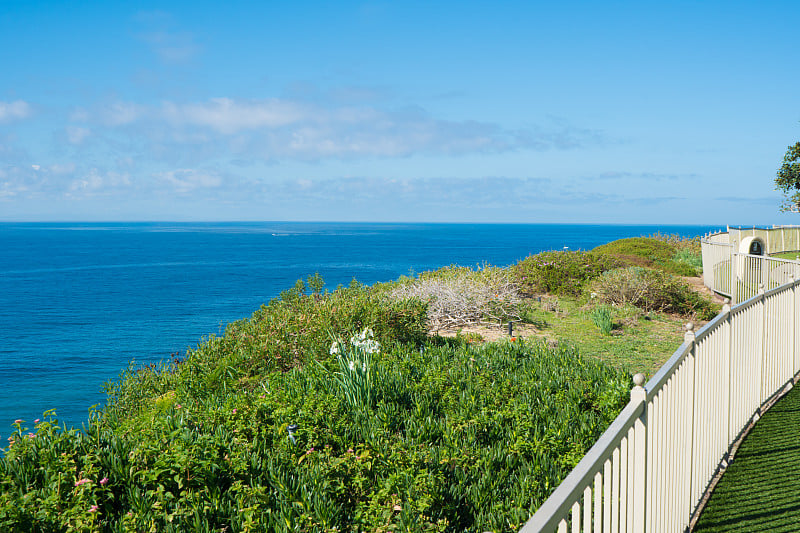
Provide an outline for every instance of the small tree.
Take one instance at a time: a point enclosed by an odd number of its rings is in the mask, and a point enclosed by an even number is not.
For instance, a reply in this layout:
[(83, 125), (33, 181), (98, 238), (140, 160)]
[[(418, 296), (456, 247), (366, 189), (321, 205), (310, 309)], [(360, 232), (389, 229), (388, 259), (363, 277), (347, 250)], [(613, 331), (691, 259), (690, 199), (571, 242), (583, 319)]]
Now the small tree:
[(800, 142), (796, 142), (793, 146), (789, 146), (775, 180), (776, 188), (784, 193), (785, 197), (784, 201), (781, 206), (781, 211), (800, 212)]

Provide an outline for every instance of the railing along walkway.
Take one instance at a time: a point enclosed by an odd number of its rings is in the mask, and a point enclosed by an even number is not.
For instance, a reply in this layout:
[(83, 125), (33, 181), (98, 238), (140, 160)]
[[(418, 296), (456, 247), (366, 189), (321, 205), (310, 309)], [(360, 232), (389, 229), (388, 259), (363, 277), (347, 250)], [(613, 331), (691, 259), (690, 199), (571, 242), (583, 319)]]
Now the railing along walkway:
[(796, 386), (763, 415), (740, 445), (734, 459), (721, 478), (705, 507), (693, 531), (706, 533), (738, 531), (747, 532), (792, 532), (800, 530), (800, 386)]

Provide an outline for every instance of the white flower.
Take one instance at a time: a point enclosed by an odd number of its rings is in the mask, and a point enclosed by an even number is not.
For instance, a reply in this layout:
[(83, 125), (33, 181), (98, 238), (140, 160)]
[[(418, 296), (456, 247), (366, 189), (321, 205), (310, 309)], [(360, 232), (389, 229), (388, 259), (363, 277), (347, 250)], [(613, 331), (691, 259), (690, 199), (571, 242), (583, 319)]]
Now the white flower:
[(355, 363), (354, 361), (350, 361), (348, 364), (350, 371), (354, 371), (355, 369)]
[(339, 352), (339, 345), (338, 341), (334, 341), (331, 346), (330, 349), (330, 355), (337, 355)]
[(366, 372), (367, 368), (366, 363), (362, 363), (362, 372)]

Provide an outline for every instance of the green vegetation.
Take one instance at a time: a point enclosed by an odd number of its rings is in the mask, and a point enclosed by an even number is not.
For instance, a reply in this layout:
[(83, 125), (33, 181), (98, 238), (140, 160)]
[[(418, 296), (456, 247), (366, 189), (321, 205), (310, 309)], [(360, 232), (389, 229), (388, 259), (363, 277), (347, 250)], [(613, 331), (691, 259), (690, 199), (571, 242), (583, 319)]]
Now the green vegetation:
[(662, 311), (684, 315), (693, 315), (702, 320), (709, 320), (717, 314), (719, 309), (680, 280), (661, 271), (637, 267), (629, 267), (605, 272), (591, 284), (592, 291), (601, 301), (618, 305), (630, 304), (645, 311)]
[(682, 240), (674, 236), (658, 234), (652, 237), (639, 237), (618, 240), (595, 248), (593, 252), (611, 256), (630, 266), (639, 266), (658, 269), (666, 272), (683, 276), (693, 276), (697, 275), (702, 266), (700, 251), (699, 239)]
[[(255, 312), (251, 318), (230, 324), (222, 336), (210, 336), (181, 360), (129, 370), (108, 387), (108, 405), (93, 414), (83, 432), (60, 430), (53, 412), (29, 425), (20, 420), (0, 462), (0, 530), (7, 531), (512, 531), (519, 528), (580, 459), (628, 400), (631, 371), (653, 372), (681, 342), (681, 321), (704, 310), (682, 281), (660, 270), (620, 268), (619, 257), (597, 252), (548, 252), (532, 256), (507, 269), (450, 267), (369, 288), (355, 283), (328, 293), (320, 276), (311, 276)], [(451, 328), (479, 324), (501, 326), (510, 319), (523, 322), (526, 336), (485, 343), (481, 334), (458, 329), (454, 339), (429, 335), (431, 327)], [(650, 298), (613, 301), (615, 293), (602, 282), (625, 271), (670, 305)]]
[(800, 255), (800, 251), (793, 251), (789, 252), (784, 252), (776, 254), (771, 254), (770, 257), (776, 257), (774, 258), (793, 260), (791, 261), (797, 260)]
[(525, 294), (532, 295), (546, 293), (557, 295), (569, 295), (576, 296), (581, 293), (586, 282), (595, 278), (603, 272), (621, 264), (612, 257), (599, 253), (568, 251), (553, 251), (540, 253), (528, 257), (512, 268), (512, 273), (521, 290)]
[(793, 145), (789, 146), (782, 162), (781, 166), (777, 172), (775, 180), (776, 189), (781, 191), (784, 195), (784, 201), (781, 206), (780, 211), (786, 211), (797, 212), (800, 207), (800, 141)]
[(800, 507), (797, 503), (797, 495), (800, 490), (800, 463), (796, 460), (800, 446), (800, 427), (797, 423), (797, 414), (800, 410), (800, 388), (796, 387), (764, 414), (742, 443), (732, 462), (714, 491), (693, 531), (700, 532), (796, 532), (800, 521)]
[(591, 317), (593, 322), (600, 330), (603, 335), (610, 335), (613, 328), (612, 314), (610, 308), (607, 306), (598, 306), (592, 312)]

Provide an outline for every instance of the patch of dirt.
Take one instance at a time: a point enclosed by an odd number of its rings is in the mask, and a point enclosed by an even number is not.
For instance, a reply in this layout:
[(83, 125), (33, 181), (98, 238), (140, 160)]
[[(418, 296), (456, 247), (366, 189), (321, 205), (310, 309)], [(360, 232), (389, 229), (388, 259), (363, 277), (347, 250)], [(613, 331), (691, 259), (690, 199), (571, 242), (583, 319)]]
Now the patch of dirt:
[(703, 284), (703, 277), (688, 277), (682, 276), (681, 278), (696, 292), (710, 299), (716, 303), (723, 304), (725, 298), (717, 294)]
[[(459, 329), (463, 335), (470, 333), (474, 333), (480, 335), (486, 343), (510, 338), (508, 334), (508, 325), (504, 323), (501, 327), (496, 325), (489, 326), (477, 325), (465, 326)], [(544, 337), (533, 325), (514, 322), (513, 333), (515, 338)], [(456, 337), (459, 330), (447, 328), (429, 332), (433, 335), (437, 334), (443, 337)]]

